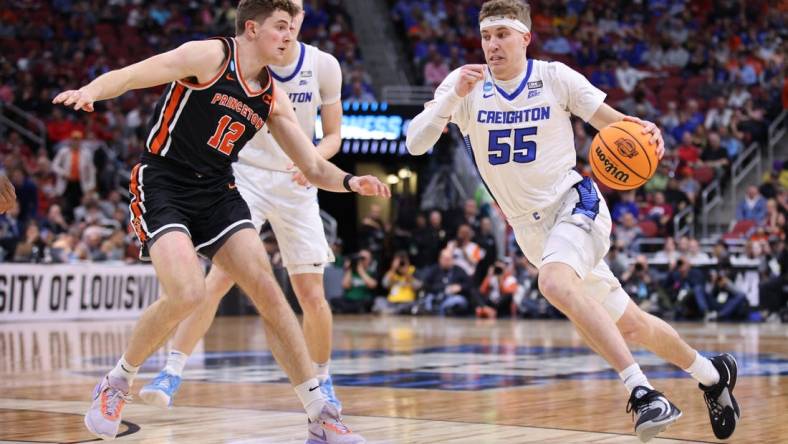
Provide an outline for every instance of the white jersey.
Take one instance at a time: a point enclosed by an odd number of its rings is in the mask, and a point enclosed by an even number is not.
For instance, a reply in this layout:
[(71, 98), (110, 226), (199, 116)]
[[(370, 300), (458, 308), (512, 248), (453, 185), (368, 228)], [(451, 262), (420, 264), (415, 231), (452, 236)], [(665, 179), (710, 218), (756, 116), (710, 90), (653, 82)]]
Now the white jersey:
[[(318, 108), (324, 104), (333, 104), (340, 100), (342, 80), (340, 64), (333, 56), (313, 46), (299, 42), (300, 52), (296, 62), (288, 66), (282, 67), (270, 66), (277, 88), (282, 88), (288, 95), (293, 104), (300, 127), (311, 141), (314, 137), (316, 120)], [(269, 170), (285, 172), (292, 162), (282, 150), (268, 130), (267, 126), (263, 126), (239, 153), (239, 163)]]
[[(485, 68), (485, 77), (462, 101), (450, 119), (459, 126), (484, 182), (507, 217), (511, 219), (552, 205), (571, 187), (582, 179), (574, 169), (577, 160), (570, 114), (588, 121), (604, 101), (605, 93), (593, 86), (585, 77), (561, 63), (529, 59), (524, 74), (507, 82), (495, 81), (489, 70)], [(460, 72), (455, 69), (442, 83), (436, 92), (436, 98), (453, 89)]]

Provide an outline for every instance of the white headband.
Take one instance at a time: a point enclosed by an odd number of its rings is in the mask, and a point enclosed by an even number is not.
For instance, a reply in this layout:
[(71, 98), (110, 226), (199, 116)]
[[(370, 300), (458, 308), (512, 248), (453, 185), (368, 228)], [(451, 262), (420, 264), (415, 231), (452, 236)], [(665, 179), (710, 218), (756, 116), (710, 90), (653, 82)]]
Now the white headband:
[(505, 26), (522, 33), (526, 33), (529, 32), (529, 29), (522, 21), (504, 16), (491, 16), (486, 18), (480, 22), (480, 31), (492, 27)]

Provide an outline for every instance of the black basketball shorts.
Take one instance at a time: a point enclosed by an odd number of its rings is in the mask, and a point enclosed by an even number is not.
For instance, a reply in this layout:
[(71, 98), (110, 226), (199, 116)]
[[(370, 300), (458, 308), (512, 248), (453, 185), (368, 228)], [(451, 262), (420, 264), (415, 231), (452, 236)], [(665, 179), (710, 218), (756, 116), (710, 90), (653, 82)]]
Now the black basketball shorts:
[(197, 252), (210, 259), (231, 235), (243, 228), (254, 228), (248, 207), (236, 188), (232, 174), (215, 177), (207, 177), (166, 159), (150, 159), (151, 155), (133, 168), (129, 188), (131, 193), (130, 212), (131, 224), (142, 245), (139, 259), (150, 260), (149, 250), (159, 237), (170, 231), (179, 230), (189, 235)]

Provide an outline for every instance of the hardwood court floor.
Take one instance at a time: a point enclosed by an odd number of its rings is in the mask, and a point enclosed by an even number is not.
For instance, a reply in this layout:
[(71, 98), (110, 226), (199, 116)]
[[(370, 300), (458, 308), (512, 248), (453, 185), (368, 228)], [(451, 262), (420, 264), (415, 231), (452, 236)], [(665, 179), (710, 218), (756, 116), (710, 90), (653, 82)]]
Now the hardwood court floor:
[[(433, 318), (387, 317), (336, 317), (332, 372), (348, 423), (373, 443), (562, 443), (566, 442), (635, 443), (630, 416), (624, 412), (627, 396), (616, 375), (585, 346), (566, 321), (483, 321)], [(258, 318), (219, 318), (188, 363), (175, 408), (163, 412), (136, 401), (125, 409), (122, 442), (159, 443), (297, 443), (306, 439), (305, 417), (295, 396), (269, 354)], [(111, 367), (121, 353), (133, 326), (132, 321), (6, 324), (0, 325), (0, 442), (84, 442), (94, 439), (83, 428), (82, 416), (97, 378)], [(735, 393), (742, 408), (742, 419), (730, 443), (788, 442), (788, 329), (785, 325), (677, 324), (678, 330), (694, 346), (704, 352), (731, 351), (737, 356), (740, 367)], [(654, 385), (683, 410), (684, 416), (654, 442), (715, 442), (700, 391), (688, 376), (641, 349), (634, 354)], [(133, 388), (134, 393), (156, 373), (163, 363), (163, 352), (150, 358)]]

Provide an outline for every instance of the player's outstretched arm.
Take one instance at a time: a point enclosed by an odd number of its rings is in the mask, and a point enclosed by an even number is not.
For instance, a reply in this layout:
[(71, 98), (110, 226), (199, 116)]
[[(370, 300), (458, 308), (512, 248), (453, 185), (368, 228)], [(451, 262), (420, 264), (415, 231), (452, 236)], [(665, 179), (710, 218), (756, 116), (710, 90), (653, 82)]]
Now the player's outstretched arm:
[(200, 81), (209, 79), (215, 75), (224, 60), (223, 43), (219, 40), (205, 40), (188, 42), (170, 51), (150, 57), (137, 63), (103, 74), (78, 90), (68, 90), (60, 93), (53, 99), (53, 103), (72, 107), (76, 110), (93, 112), (93, 102), (117, 97), (130, 90), (147, 88), (194, 76)]
[[(320, 188), (334, 192), (343, 192), (352, 191), (367, 196), (377, 196), (390, 197), (390, 189), (373, 176), (352, 176), (337, 167), (320, 156), (314, 146), (301, 129), (288, 97), (282, 90), (276, 88), (274, 109), (268, 120), (267, 125), (272, 135), (284, 152), (296, 165), (311, 183)], [(351, 176), (347, 183), (346, 176)]]
[(435, 100), (425, 104), (425, 109), (410, 122), (406, 137), (406, 145), (409, 152), (414, 155), (421, 155), (427, 152), (437, 142), (446, 126), (461, 103), (462, 99), (470, 93), (478, 82), (484, 78), (484, 65), (465, 65), (445, 79), (436, 91)]
[(613, 123), (623, 120), (631, 121), (639, 124), (643, 126), (642, 134), (651, 134), (650, 142), (656, 145), (656, 153), (658, 158), (662, 159), (664, 152), (664, 141), (659, 128), (652, 122), (642, 120), (634, 116), (628, 116), (618, 111), (603, 102), (588, 122), (594, 127), (599, 130)]

